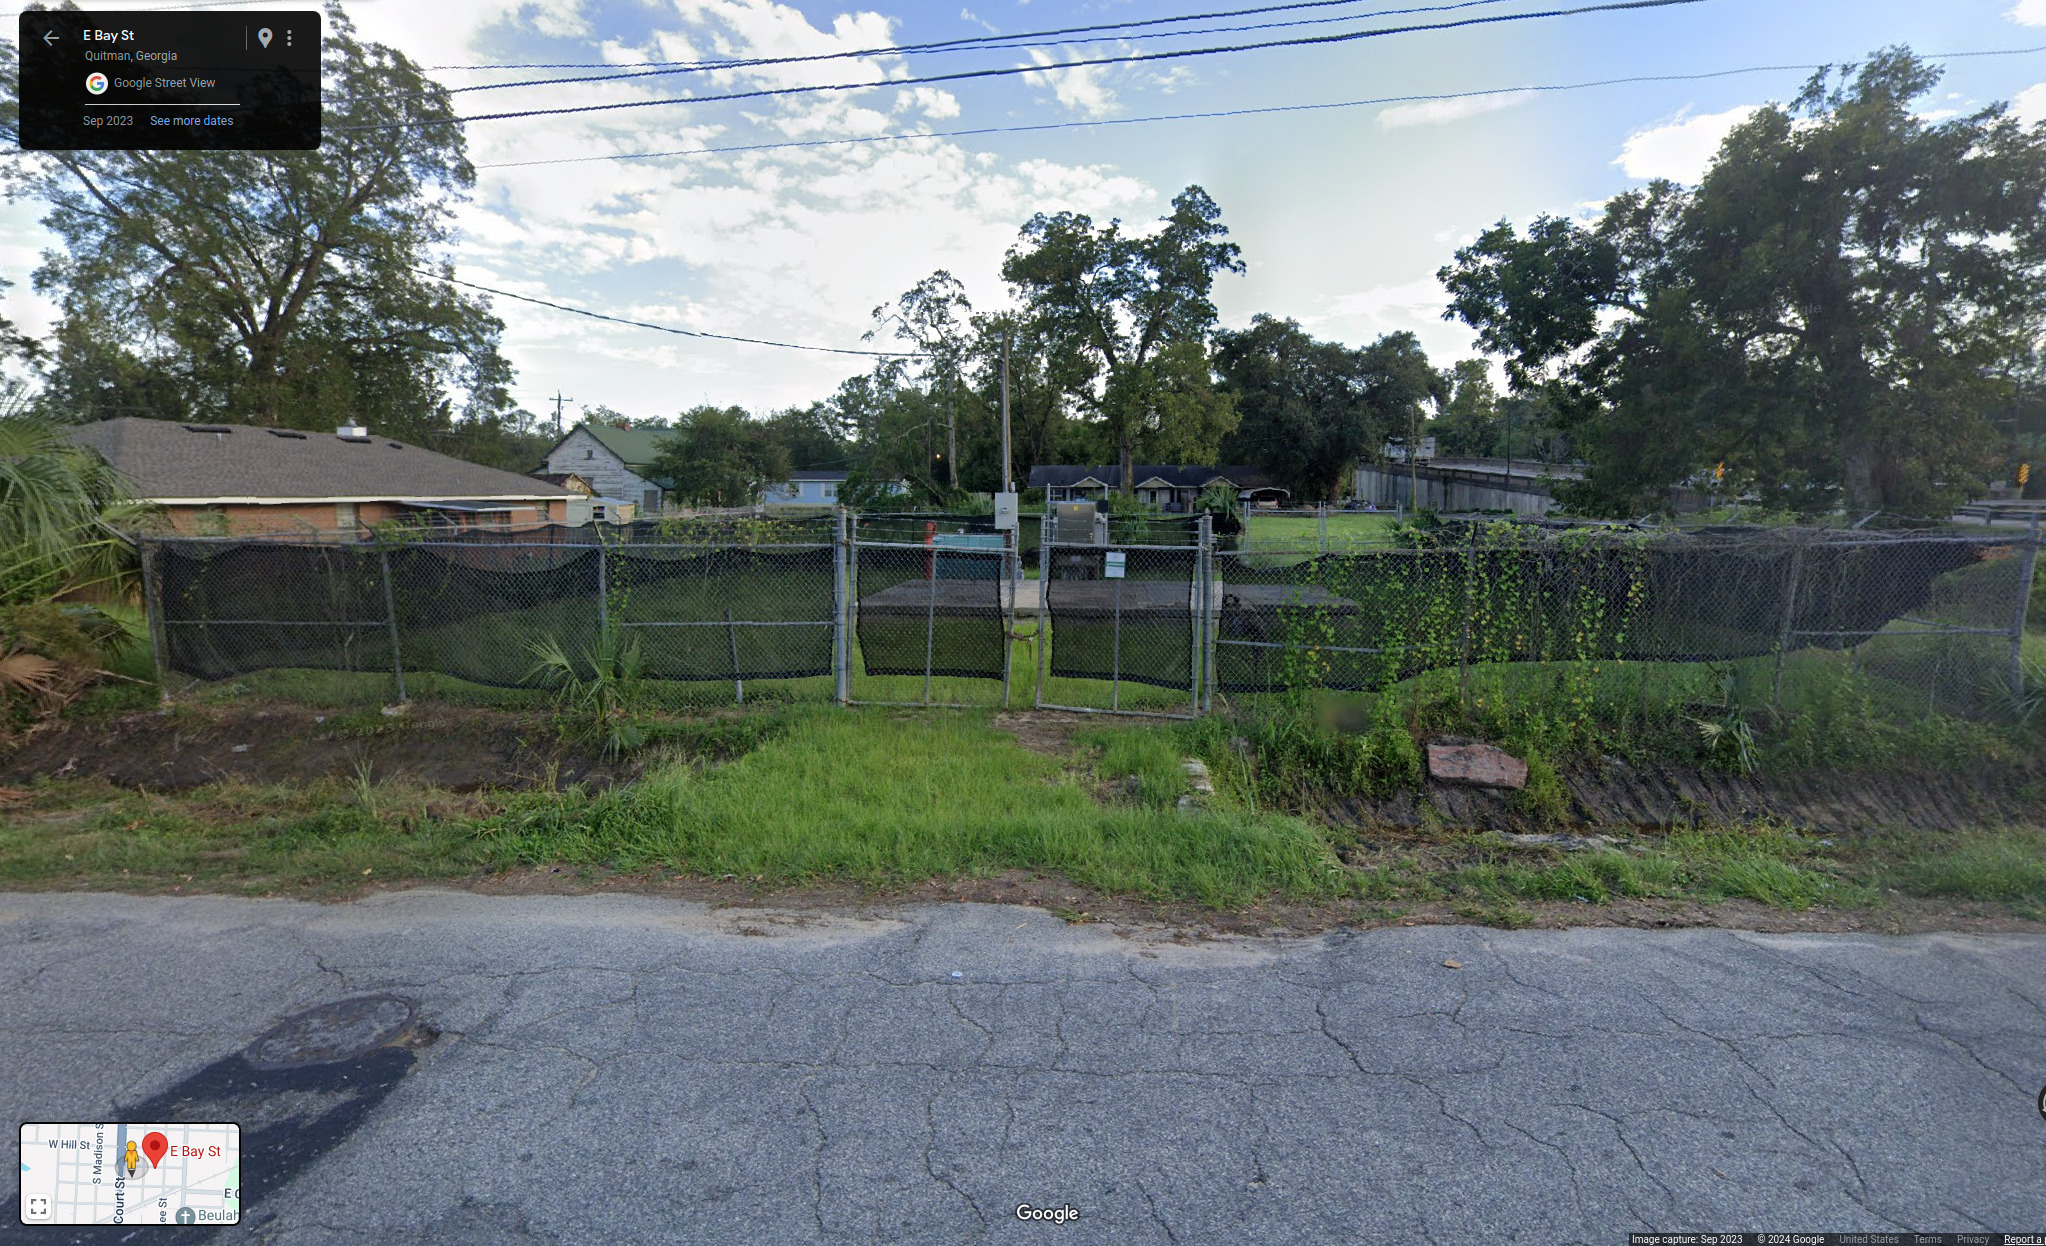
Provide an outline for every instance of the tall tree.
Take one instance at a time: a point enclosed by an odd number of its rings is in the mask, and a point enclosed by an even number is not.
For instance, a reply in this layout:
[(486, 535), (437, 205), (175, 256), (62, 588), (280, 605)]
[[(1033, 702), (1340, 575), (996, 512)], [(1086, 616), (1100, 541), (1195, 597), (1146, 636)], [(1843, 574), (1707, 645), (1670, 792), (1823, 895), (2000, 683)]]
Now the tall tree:
[(1443, 380), (1449, 396), (1428, 429), (1436, 437), (1438, 454), (1456, 457), (1488, 457), (1506, 450), (1498, 395), (1484, 361), (1477, 359), (1460, 360), (1446, 371)]
[(1439, 410), (1450, 400), (1450, 389), (1444, 373), (1432, 367), (1417, 336), (1406, 330), (1383, 335), (1360, 352), (1360, 364), (1365, 381), (1363, 395), (1375, 427), (1384, 429), (1392, 440), (1418, 448), (1418, 439), (1423, 436), (1430, 409)]
[(1230, 461), (1257, 464), (1301, 500), (1328, 500), (1340, 495), (1345, 478), (1357, 462), (1390, 436), (1402, 434), (1408, 425), (1405, 415), (1387, 410), (1372, 397), (1384, 398), (1384, 378), (1373, 373), (1365, 351), (1311, 337), (1295, 322), (1260, 314), (1246, 330), (1217, 334), (1214, 361), (1223, 388), (1233, 399), (1242, 421), (1224, 444), (1223, 453)]
[(934, 450), (926, 458), (934, 458), (946, 493), (960, 492), (960, 403), (973, 396), (962, 391), (970, 340), (968, 333), (974, 310), (959, 279), (940, 268), (901, 294), (892, 307), (885, 303), (874, 309), (874, 327), (868, 330), (868, 341), (886, 331), (918, 352), (914, 365), (898, 359), (898, 386), (905, 382), (912, 365), (923, 388), (923, 403), (911, 403), (946, 430), (941, 450)]
[[(323, 43), (323, 145), (314, 151), (81, 151), (25, 153), (12, 164), (10, 192), (47, 201), (45, 223), (63, 243), (35, 276), (61, 308), (46, 404), (69, 419), (135, 414), (318, 428), (346, 415), (416, 441), (460, 415), (483, 416), (506, 410), (511, 370), (496, 350), (501, 327), (483, 303), (434, 278), (451, 270), (434, 252), (448, 241), (451, 206), (474, 184), (462, 130), (446, 92), (400, 52), (360, 38), (338, 5), (329, 4)], [(18, 117), (18, 65), (11, 57), (0, 71), (0, 128), (10, 139)]]
[(968, 330), (973, 312), (962, 283), (946, 270), (937, 270), (899, 297), (894, 306), (883, 305), (872, 310), (875, 327), (865, 335), (870, 340), (885, 330), (916, 349), (925, 401), (922, 405), (931, 415), (941, 420), (945, 431), (944, 448), (935, 452), (948, 493), (957, 493), (960, 487), (958, 432), (961, 400), (971, 396), (962, 392), (963, 371), (969, 348)]
[(850, 451), (834, 409), (828, 402), (818, 402), (806, 407), (790, 408), (770, 416), (766, 422), (771, 435), (785, 449), (791, 468), (814, 470), (846, 469), (850, 461)]
[(682, 413), (673, 423), (674, 435), (661, 440), (649, 473), (668, 482), (677, 497), (686, 503), (715, 506), (744, 506), (757, 501), (766, 486), (789, 479), (789, 455), (765, 423), (750, 419), (742, 407), (700, 406)]
[(1002, 270), (1068, 372), (1076, 373), (1072, 397), (1099, 419), (1122, 467), (1124, 494), (1132, 492), (1135, 457), (1139, 444), (1212, 458), (1215, 443), (1233, 427), (1233, 415), (1198, 390), (1212, 387), (1203, 367), (1196, 376), (1182, 355), (1162, 366), (1159, 357), (1181, 343), (1203, 346), (1218, 317), (1210, 294), (1218, 273), (1244, 271), (1239, 248), (1227, 240), (1219, 209), (1200, 186), (1189, 186), (1172, 200), (1172, 209), (1156, 232), (1141, 236), (1126, 235), (1118, 219), (1098, 228), (1087, 215), (1067, 212), (1033, 217), (1007, 256)]
[(1815, 75), (1791, 106), (1763, 108), (1730, 134), (1695, 190), (1662, 181), (1613, 199), (1593, 229), (1545, 217), (1523, 238), (1502, 222), (1441, 271), (1456, 315), (1477, 329), (1486, 348), (1505, 355), (1516, 389), (1542, 388), (1590, 467), (1579, 503), (1621, 513), (1660, 506), (1668, 486), (1725, 461), (1733, 484), (1797, 509), (1942, 513), (1994, 468), (1995, 435), (1983, 412), (2013, 394), (2012, 376), (2046, 331), (2046, 127), (2022, 128), (2001, 103), (1949, 120), (1931, 119), (1917, 105), (1941, 76), (1906, 50), (1892, 49), (1839, 72)]

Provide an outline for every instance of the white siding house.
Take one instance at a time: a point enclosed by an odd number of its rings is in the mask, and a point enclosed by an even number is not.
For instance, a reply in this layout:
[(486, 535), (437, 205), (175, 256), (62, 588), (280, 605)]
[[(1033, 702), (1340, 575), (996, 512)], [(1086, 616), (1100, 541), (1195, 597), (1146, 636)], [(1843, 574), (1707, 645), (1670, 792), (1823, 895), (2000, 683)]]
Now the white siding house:
[(604, 426), (578, 425), (547, 453), (543, 474), (578, 476), (590, 486), (594, 505), (608, 507), (614, 515), (619, 507), (629, 507), (644, 517), (660, 512), (663, 487), (644, 474), (658, 453), (660, 441), (671, 434), (666, 429), (620, 429)]

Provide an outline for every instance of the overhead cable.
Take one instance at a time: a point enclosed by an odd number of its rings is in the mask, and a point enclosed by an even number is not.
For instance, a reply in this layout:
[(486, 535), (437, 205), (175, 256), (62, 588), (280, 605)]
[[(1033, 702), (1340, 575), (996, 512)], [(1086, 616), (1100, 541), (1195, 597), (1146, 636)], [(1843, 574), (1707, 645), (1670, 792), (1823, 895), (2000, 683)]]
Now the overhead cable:
[[(1305, 104), (1277, 105), (1159, 115), (981, 127), (943, 131), (917, 131), (827, 139), (803, 140), (485, 163), (474, 165), (479, 169), (510, 168), (828, 147), (861, 144), (1038, 132), (1332, 110), (1525, 94), (1551, 94), (1623, 85), (1699, 81), (1772, 72), (1817, 72), (1840, 62), (1765, 65), (1686, 74), (1641, 75), (1559, 84), (1539, 84), (1443, 93), (1411, 94)], [(1968, 58), (2046, 54), (2046, 45), (2024, 48), (1929, 54), (1919, 58), (1929, 62)]]
[(1286, 47), (1327, 46), (1392, 35), (1450, 30), (1538, 19), (1683, 6), (1710, 2), (1706, 0), (1611, 0), (1607, 3), (1461, 19), (1240, 44), (1123, 55), (1044, 64), (981, 69), (892, 80), (770, 88), (715, 94), (516, 110), (459, 117), (331, 127), (334, 131), (382, 131), (545, 116), (603, 112), (678, 104), (693, 104), (906, 86), (1045, 73), (1107, 65), (1146, 63)]
[[(1306, 0), (1302, 2), (1226, 12), (1001, 35), (970, 36), (956, 39), (802, 55), (628, 64), (511, 65), (491, 68), (598, 68), (612, 71), (604, 74), (491, 83), (441, 88), (448, 94), (630, 80), (641, 78), (853, 59), (981, 50), (1015, 50), (1016, 46), (1046, 46), (1095, 41), (1105, 32), (1292, 10), (1355, 5), (1363, 0)], [(1502, 4), (1510, 0), (1460, 0), (1450, 3), (1242, 26), (1152, 32), (1155, 36), (1176, 37), (1339, 22), (1422, 13), (1451, 11)], [(485, 67), (428, 67), (430, 73), (449, 69)], [(1095, 32), (1083, 38), (1060, 38)]]
[(408, 266), (408, 271), (437, 280), (496, 296), (539, 306), (592, 319), (680, 336), (803, 351), (875, 358), (924, 358), (925, 352), (864, 350), (795, 343), (682, 328), (607, 314), (528, 295), (524, 295), (456, 278), (430, 269)]

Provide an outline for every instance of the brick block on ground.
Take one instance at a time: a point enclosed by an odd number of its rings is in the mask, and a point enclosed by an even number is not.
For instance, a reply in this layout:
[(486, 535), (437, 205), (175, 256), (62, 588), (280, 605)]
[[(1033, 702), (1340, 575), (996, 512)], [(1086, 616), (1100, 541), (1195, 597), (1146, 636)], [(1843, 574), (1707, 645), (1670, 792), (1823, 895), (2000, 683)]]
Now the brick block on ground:
[(1426, 747), (1430, 778), (1440, 781), (1487, 787), (1521, 789), (1527, 781), (1528, 768), (1525, 763), (1495, 746), (1483, 744), (1450, 744), (1432, 743)]

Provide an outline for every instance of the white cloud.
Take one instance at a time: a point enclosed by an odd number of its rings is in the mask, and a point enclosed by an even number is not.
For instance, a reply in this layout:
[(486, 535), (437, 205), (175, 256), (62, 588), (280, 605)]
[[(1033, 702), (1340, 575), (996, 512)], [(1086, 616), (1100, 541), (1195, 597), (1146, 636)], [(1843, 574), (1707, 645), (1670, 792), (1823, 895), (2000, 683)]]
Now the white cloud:
[(1445, 124), (1488, 113), (1516, 107), (1534, 97), (1532, 92), (1520, 91), (1471, 96), (1452, 100), (1427, 101), (1391, 106), (1380, 111), (1377, 118), (1380, 126), (1387, 130), (1416, 126)]
[(897, 109), (912, 108), (923, 113), (926, 117), (936, 120), (958, 117), (961, 113), (961, 107), (956, 97), (950, 92), (935, 88), (919, 86), (898, 93)]
[[(1024, 74), (1024, 79), (1034, 85), (1051, 87), (1060, 103), (1077, 112), (1096, 117), (1108, 115), (1117, 109), (1116, 95), (1106, 84), (1104, 66), (1088, 66), (1048, 72)], [(1029, 52), (1033, 63), (1041, 67), (1059, 63), (1054, 57), (1040, 49), (1032, 48)], [(1072, 59), (1081, 59), (1081, 54), (1075, 53)]]
[[(656, 322), (744, 336), (856, 347), (872, 309), (940, 266), (959, 274), (977, 305), (999, 305), (1001, 255), (1031, 213), (1063, 210), (1143, 218), (1161, 206), (1151, 187), (1114, 169), (1041, 159), (1018, 163), (932, 139), (620, 162), (481, 170), (477, 197), (461, 214), (463, 274), (483, 283)], [(958, 97), (929, 87), (887, 87), (896, 58), (873, 58), (720, 72), (720, 90), (818, 81), (872, 83), (857, 90), (747, 102), (743, 111), (678, 106), (471, 126), (472, 154), (480, 166), (502, 160), (742, 144), (777, 138), (826, 139), (900, 131), (910, 114), (936, 120), (961, 115)], [(507, 355), (519, 369), (522, 400), (560, 384), (582, 399), (638, 414), (662, 414), (703, 399), (765, 408), (814, 399), (864, 365), (855, 358), (676, 340), (498, 300)], [(825, 30), (778, 0), (685, 0), (663, 28), (604, 49), (607, 60), (678, 59), (669, 49), (688, 46), (695, 55), (746, 57), (888, 46), (888, 23), (870, 12), (840, 17)], [(577, 89), (576, 101), (665, 97), (677, 86), (655, 79)], [(1059, 92), (1068, 108), (1113, 107), (1113, 97), (1085, 82)]]
[(1664, 178), (1683, 183), (1699, 182), (1728, 133), (1758, 111), (1757, 106), (1745, 105), (1717, 113), (1703, 114), (1638, 131), (1628, 136), (1615, 163), (1631, 178), (1643, 180)]
[[(959, 274), (979, 307), (1001, 306), (1001, 256), (1032, 213), (1068, 210), (1146, 221), (1165, 206), (1153, 187), (1113, 166), (1042, 158), (1022, 160), (940, 139), (591, 163), (487, 167), (520, 162), (885, 133), (962, 115), (962, 100), (946, 90), (884, 85), (903, 58), (883, 56), (545, 89), (560, 104), (654, 101), (687, 91), (852, 82), (860, 89), (721, 105), (681, 105), (470, 124), (466, 133), (480, 175), (472, 198), (458, 209), (450, 254), (463, 278), (518, 293), (664, 324), (768, 339), (857, 348), (872, 309), (940, 266)], [(541, 59), (641, 62), (845, 51), (892, 45), (892, 21), (851, 4), (814, 23), (784, 0), (680, 0), (625, 36), (579, 0), (443, 0), (433, 5), (352, 5), (364, 37), (393, 45), (423, 64), (444, 66)], [(506, 355), (518, 370), (516, 397), (531, 410), (558, 386), (585, 404), (603, 403), (634, 414), (667, 414), (698, 401), (737, 402), (759, 410), (814, 399), (866, 365), (860, 359), (676, 338), (498, 299)], [(0, 202), (0, 273), (15, 281), (0, 310), (32, 332), (47, 332), (50, 309), (23, 278), (52, 238), (35, 223), (45, 205)], [(1090, 70), (1043, 74), (1063, 107), (1098, 116), (1117, 107), (1114, 92)], [(466, 97), (468, 111), (492, 111), (529, 95), (510, 91)], [(438, 72), (450, 86), (526, 75)]]
[(2008, 15), (2010, 19), (2021, 24), (2040, 26), (2046, 26), (2046, 0), (2018, 0)]
[(2040, 83), (2020, 92), (2011, 101), (2013, 114), (2022, 124), (2030, 125), (2046, 120), (2046, 83)]
[(1384, 285), (1331, 297), (1320, 314), (1302, 319), (1311, 326), (1326, 326), (1344, 341), (1363, 342), (1395, 330), (1419, 330), (1439, 326), (1448, 297), (1440, 283), (1430, 276), (1396, 284)]

